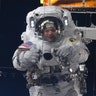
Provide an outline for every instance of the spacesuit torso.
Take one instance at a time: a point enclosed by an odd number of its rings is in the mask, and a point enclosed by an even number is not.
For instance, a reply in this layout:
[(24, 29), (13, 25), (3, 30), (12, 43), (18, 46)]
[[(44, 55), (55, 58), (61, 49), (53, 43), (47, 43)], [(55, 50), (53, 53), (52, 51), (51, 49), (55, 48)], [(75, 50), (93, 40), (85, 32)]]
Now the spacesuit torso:
[[(71, 46), (81, 45), (81, 42), (79, 41), (72, 41), (71, 43), (70, 38), (65, 38), (67, 39), (61, 38), (63, 39), (59, 41), (61, 42), (50, 43), (46, 41), (38, 40), (34, 42), (31, 43), (35, 44), (33, 43), (37, 44), (38, 48), (41, 50), (40, 53), (41, 54), (40, 61), (35, 65), (37, 66), (31, 67), (28, 69), (27, 70), (26, 77), (26, 78), (28, 82), (28, 86), (30, 91), (28, 92), (30, 92), (30, 96), (56, 96), (54, 95), (59, 96), (81, 96), (83, 95), (79, 93), (79, 89), (78, 86), (76, 90), (74, 87), (74, 78), (78, 78), (77, 77), (73, 77), (75, 76), (70, 72), (69, 71), (70, 68), (73, 68), (74, 70), (78, 70), (79, 65), (80, 64), (76, 62), (74, 63), (75, 62), (70, 62), (65, 59), (66, 60), (60, 61), (59, 57), (55, 55), (55, 51), (57, 51), (60, 46), (60, 45), (64, 45), (66, 49), (67, 46), (67, 48)], [(27, 69), (20, 66), (20, 64), (19, 64), (15, 62), (15, 64), (14, 62), (15, 67), (19, 65), (19, 68), (18, 67), (16, 68), (20, 70), (21, 70), (22, 69)], [(36, 93), (44, 94), (42, 95), (35, 95), (33, 94), (38, 94)], [(38, 91), (33, 91), (36, 90)], [(20, 69), (20, 68), (20, 67), (22, 68)], [(77, 90), (77, 94), (76, 92)]]

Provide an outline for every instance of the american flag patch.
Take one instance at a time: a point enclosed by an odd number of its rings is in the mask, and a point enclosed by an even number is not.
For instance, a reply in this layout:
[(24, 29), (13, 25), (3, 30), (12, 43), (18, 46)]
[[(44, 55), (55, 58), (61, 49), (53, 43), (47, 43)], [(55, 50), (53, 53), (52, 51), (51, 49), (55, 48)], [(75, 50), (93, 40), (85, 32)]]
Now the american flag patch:
[(32, 47), (32, 42), (28, 41), (29, 42), (23, 43), (17, 48), (21, 48), (30, 49), (31, 45)]

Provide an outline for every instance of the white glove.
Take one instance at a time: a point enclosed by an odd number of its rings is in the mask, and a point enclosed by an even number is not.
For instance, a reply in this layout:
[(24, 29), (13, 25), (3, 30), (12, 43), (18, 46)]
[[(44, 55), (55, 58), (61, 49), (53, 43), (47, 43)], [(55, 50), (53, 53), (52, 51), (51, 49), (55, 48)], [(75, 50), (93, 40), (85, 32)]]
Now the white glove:
[(61, 46), (57, 51), (56, 54), (60, 59), (61, 61), (65, 58), (69, 59), (67, 60), (77, 63), (75, 62), (80, 63), (85, 62), (88, 58), (88, 53), (85, 48), (83, 48), (80, 46), (72, 46), (68, 47), (70, 46), (63, 46), (65, 45)]
[(19, 58), (21, 65), (25, 67), (25, 66), (29, 67), (33, 65), (34, 64), (35, 64), (39, 61), (40, 57), (40, 54), (39, 49), (37, 49), (36, 45), (32, 45), (30, 49), (31, 50), (23, 51), (20, 53)]
[(65, 57), (69, 57), (68, 56), (71, 52), (71, 50), (72, 48), (68, 46), (63, 46), (65, 45), (61, 46), (57, 49), (57, 50), (55, 54), (56, 54), (56, 57), (57, 55), (62, 62), (62, 59), (67, 58)]
[(63, 46), (65, 45), (62, 46), (57, 50), (56, 55), (60, 58), (58, 59), (62, 61), (62, 62), (70, 64), (70, 67), (74, 73), (76, 70), (77, 70), (80, 63), (84, 63), (88, 58), (89, 54), (87, 50), (84, 48), (81, 47), (83, 46), (72, 46), (68, 47), (70, 46)]
[[(76, 54), (77, 49), (74, 49), (73, 46), (68, 47), (70, 46), (68, 46), (63, 46), (65, 45), (62, 46), (57, 50), (56, 55), (60, 58), (58, 59), (66, 65), (68, 63), (70, 67), (72, 70), (72, 71), (76, 71), (78, 68), (78, 63), (77, 62), (78, 58), (77, 53)], [(76, 57), (77, 57), (77, 58), (76, 59)], [(74, 62), (73, 63), (73, 61), (74, 61)]]

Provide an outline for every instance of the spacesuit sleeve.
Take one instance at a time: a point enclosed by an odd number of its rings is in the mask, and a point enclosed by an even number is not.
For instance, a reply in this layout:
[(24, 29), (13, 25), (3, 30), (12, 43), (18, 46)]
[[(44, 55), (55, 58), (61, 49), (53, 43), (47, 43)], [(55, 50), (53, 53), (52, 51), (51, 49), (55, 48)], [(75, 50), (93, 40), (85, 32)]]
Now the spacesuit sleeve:
[(71, 58), (69, 55), (70, 59), (71, 62), (84, 63), (86, 62), (89, 56), (89, 51), (87, 47), (82, 43), (80, 44), (82, 45), (77, 45), (73, 46), (71, 53), (72, 51), (71, 56)]
[(22, 70), (20, 71), (26, 70), (33, 67), (34, 66), (38, 66), (36, 65), (39, 61), (40, 55), (39, 50), (36, 45), (36, 44), (31, 43), (33, 42), (26, 42), (22, 44), (21, 44), (16, 51), (13, 56), (13, 57), (12, 61), (13, 59), (13, 64), (14, 68), (18, 69), (16, 70)]
[(81, 45), (74, 45), (71, 51), (71, 53), (68, 58), (69, 58), (70, 65), (70, 69), (71, 67), (75, 72), (77, 70), (80, 64), (84, 64), (88, 59), (89, 55), (89, 51), (87, 47), (82, 43), (79, 44)]
[(14, 54), (12, 58), (13, 67), (18, 70), (21, 71), (25, 71), (27, 69), (23, 67), (20, 65), (19, 57), (18, 59), (19, 54), (18, 53), (18, 48), (14, 53)]

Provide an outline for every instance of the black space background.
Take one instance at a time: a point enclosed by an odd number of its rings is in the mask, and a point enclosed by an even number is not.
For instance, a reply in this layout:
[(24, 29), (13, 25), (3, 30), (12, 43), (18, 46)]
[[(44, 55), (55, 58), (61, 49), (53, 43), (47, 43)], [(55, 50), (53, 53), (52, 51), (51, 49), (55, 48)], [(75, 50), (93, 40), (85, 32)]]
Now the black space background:
[[(26, 14), (30, 11), (40, 6), (39, 0), (1, 0), (0, 3), (0, 69), (2, 73), (1, 72), (0, 81), (0, 96), (29, 96), (28, 91), (28, 90), (26, 87), (26, 81), (23, 76), (22, 74), (24, 73), (20, 72), (19, 72), (13, 68), (12, 61), (12, 57), (14, 52), (18, 46), (18, 45), (22, 43), (21, 39), (20, 41), (20, 36), (23, 31), (25, 31), (26, 25)], [(87, 92), (86, 96), (96, 96), (96, 64), (96, 41), (94, 41), (88, 45), (88, 47), (90, 51), (91, 54), (88, 61), (86, 62), (88, 69), (88, 75), (87, 82), (88, 88), (87, 86), (88, 94)], [(74, 21), (74, 22), (78, 21), (78, 26), (90, 26), (91, 22), (96, 25), (96, 13), (95, 15), (83, 14), (72, 14)]]

